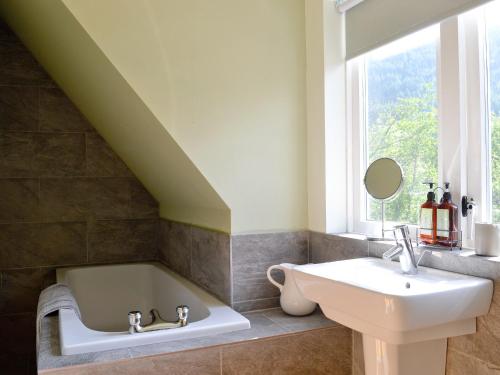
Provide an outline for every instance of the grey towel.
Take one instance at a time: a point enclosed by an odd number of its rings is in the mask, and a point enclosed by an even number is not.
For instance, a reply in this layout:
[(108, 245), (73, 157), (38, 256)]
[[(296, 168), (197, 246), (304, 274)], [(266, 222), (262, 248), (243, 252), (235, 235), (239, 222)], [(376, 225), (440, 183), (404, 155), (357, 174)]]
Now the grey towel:
[(73, 309), (81, 320), (81, 314), (77, 303), (69, 287), (63, 284), (55, 284), (48, 287), (42, 291), (39, 297), (37, 310), (36, 323), (36, 345), (37, 355), (38, 357), (39, 339), (42, 319), (47, 315), (55, 311), (62, 309)]

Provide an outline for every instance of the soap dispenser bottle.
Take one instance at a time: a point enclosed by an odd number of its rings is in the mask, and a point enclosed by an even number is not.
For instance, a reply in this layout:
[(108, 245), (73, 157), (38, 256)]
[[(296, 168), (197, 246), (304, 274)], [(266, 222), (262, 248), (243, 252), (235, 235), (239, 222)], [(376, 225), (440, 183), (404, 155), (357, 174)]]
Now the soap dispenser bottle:
[(452, 201), (451, 192), (450, 194), (449, 188), (450, 182), (445, 182), (445, 191), (440, 203), (437, 208), (437, 229), (436, 234), (437, 244), (448, 247), (453, 247), (457, 245), (458, 241), (458, 208)]
[(419, 226), (419, 239), (421, 243), (428, 244), (436, 244), (437, 211), (437, 204), (435, 200), (434, 183), (432, 182), (426, 182), (423, 184), (429, 185), (429, 190), (427, 194), (427, 200), (422, 204), (420, 209)]

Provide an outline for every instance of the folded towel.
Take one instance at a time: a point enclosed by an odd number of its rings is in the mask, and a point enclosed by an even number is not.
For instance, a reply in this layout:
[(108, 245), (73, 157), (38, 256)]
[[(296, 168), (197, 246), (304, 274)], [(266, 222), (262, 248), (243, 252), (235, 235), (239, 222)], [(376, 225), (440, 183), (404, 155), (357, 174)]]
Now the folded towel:
[(39, 342), (39, 338), (41, 327), (41, 320), (47, 315), (55, 311), (62, 309), (73, 309), (81, 320), (81, 314), (77, 303), (69, 287), (63, 284), (55, 284), (48, 287), (41, 292), (39, 297), (37, 310), (36, 323), (36, 345), (37, 355), (38, 357)]

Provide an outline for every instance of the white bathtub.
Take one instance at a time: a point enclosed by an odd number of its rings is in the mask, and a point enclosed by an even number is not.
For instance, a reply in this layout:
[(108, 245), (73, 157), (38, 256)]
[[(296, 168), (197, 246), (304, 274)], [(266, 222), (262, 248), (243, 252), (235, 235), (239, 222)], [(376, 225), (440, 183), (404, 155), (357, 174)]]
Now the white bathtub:
[[(246, 318), (190, 282), (157, 263), (142, 263), (138, 264), (113, 265), (67, 268), (57, 269), (57, 281), (69, 285), (81, 309), (82, 322), (72, 310), (61, 310), (59, 314), (59, 324), (61, 351), (63, 355), (76, 354), (122, 348), (222, 333), (250, 328), (250, 323)], [(176, 320), (176, 305), (186, 305), (190, 306), (189, 323), (186, 327), (142, 333), (128, 334), (128, 311), (142, 310), (144, 324), (149, 322), (149, 311), (153, 308), (157, 308), (164, 319)]]

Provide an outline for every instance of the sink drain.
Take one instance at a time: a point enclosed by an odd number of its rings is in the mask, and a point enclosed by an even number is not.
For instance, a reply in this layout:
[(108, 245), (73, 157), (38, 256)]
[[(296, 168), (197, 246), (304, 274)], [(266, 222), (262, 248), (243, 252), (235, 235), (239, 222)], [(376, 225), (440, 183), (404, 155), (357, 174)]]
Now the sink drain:
[(410, 282), (406, 282), (405, 287), (408, 289), (411, 287)]

